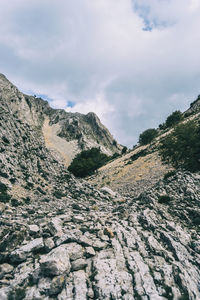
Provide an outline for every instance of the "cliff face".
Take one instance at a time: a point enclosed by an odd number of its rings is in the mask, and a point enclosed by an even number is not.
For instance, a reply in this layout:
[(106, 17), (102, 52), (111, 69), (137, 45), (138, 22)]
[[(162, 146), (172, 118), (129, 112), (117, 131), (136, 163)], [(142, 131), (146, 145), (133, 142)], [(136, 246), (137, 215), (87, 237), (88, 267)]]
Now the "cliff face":
[[(52, 110), (43, 100), (23, 95), (1, 75), (0, 83), (0, 226), (0, 300), (36, 300), (48, 300), (59, 299), (80, 300), (97, 299), (101, 300), (166, 299), (200, 299), (200, 238), (199, 234), (200, 216), (200, 173), (179, 172), (165, 180), (155, 177), (156, 183), (148, 188), (142, 178), (134, 186), (141, 185), (144, 193), (138, 194), (135, 190), (123, 188), (120, 194), (105, 187), (98, 190), (84, 180), (78, 180), (72, 176), (60, 162), (60, 154), (49, 150), (46, 146), (52, 136), (59, 131), (62, 137), (62, 122), (66, 124), (65, 112)], [(84, 118), (94, 127), (91, 134), (97, 130), (98, 120), (92, 113), (86, 116), (76, 114), (77, 120)], [(156, 160), (150, 153), (146, 162), (151, 170), (150, 160)], [(139, 164), (140, 175), (144, 177), (143, 166)], [(44, 136), (42, 130), (46, 130), (49, 135)], [(70, 136), (64, 137), (67, 144)], [(66, 115), (73, 120), (74, 115)], [(63, 143), (59, 145), (61, 152)], [(159, 201), (164, 197), (165, 201)]]
[(116, 152), (120, 153), (122, 148), (121, 145), (117, 144), (108, 130), (100, 121), (98, 117), (93, 113), (88, 113), (86, 116), (79, 113), (69, 113), (63, 110), (57, 109), (53, 109), (49, 106), (48, 102), (36, 97), (25, 95), (18, 90), (13, 84), (8, 81), (4, 75), (0, 74), (0, 90), (1, 106), (7, 109), (20, 120), (27, 124), (38, 128), (42, 132), (46, 145), (53, 153), (56, 158), (64, 162), (65, 166), (69, 164), (76, 154), (83, 150), (86, 150), (93, 147), (100, 147), (102, 152), (108, 155), (112, 155)]

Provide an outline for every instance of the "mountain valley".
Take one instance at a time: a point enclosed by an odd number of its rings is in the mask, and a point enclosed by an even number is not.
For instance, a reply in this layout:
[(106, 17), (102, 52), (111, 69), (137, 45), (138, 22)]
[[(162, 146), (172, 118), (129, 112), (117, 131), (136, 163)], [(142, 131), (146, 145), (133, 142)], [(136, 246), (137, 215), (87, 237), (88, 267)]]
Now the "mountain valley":
[[(138, 146), (108, 163), (91, 176), (84, 179), (77, 178), (66, 169), (77, 153), (95, 147), (109, 155), (122, 152), (123, 147), (116, 142), (94, 113), (83, 115), (78, 113), (74, 114), (51, 108), (47, 102), (39, 98), (23, 94), (1, 74), (0, 79), (0, 252), (0, 300), (8, 300), (87, 300), (91, 299), (108, 300), (159, 300), (165, 299), (186, 300), (200, 299), (200, 172), (194, 172), (179, 170), (167, 177), (165, 174), (173, 170), (172, 166), (163, 163), (156, 148), (162, 135), (168, 134), (169, 130), (161, 130), (159, 136), (150, 144)], [(199, 121), (200, 99), (196, 100), (188, 111), (184, 122), (192, 118)]]

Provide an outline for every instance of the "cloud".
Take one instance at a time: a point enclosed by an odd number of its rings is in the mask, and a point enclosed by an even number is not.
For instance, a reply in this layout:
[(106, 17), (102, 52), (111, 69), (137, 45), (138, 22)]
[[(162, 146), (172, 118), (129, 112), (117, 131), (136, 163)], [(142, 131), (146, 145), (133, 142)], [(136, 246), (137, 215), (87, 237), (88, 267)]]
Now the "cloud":
[[(101, 0), (78, 0), (74, 1), (54, 0), (16, 0), (14, 1), (5, 1), (1, 4), (0, 17), (0, 70), (21, 89), (27, 93), (47, 95), (53, 107), (86, 113), (92, 110), (98, 114), (102, 121), (111, 131), (119, 142), (131, 146), (137, 142), (139, 133), (147, 128), (156, 126), (165, 120), (168, 114), (177, 109), (185, 109), (194, 98), (199, 94), (200, 72), (200, 33), (198, 29), (200, 25), (200, 8), (199, 1), (193, 0)], [(69, 107), (70, 101), (75, 106)]]

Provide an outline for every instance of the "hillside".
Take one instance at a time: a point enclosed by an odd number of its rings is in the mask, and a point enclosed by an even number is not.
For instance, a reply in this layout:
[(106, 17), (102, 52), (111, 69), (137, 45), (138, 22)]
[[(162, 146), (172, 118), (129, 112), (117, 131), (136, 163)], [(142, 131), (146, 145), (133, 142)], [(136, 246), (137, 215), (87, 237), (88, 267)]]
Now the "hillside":
[[(143, 145), (139, 145), (132, 150), (131, 150), (126, 154), (100, 168), (96, 174), (88, 178), (88, 181), (94, 185), (99, 188), (106, 185), (114, 190), (126, 195), (130, 194), (136, 196), (141, 192), (152, 186), (161, 179), (168, 172), (174, 168), (169, 165), (163, 163), (159, 154), (158, 148), (160, 139), (171, 133), (174, 127), (163, 130), (158, 130), (158, 136), (153, 140), (151, 144)], [(195, 120), (198, 122), (200, 119), (200, 96), (191, 104), (190, 108), (183, 113), (183, 120), (179, 123), (187, 123), (188, 121)]]
[[(154, 146), (147, 146), (148, 154), (130, 159), (138, 151), (145, 150), (145, 147), (137, 149), (123, 157), (113, 161), (110, 165), (128, 164), (119, 170), (119, 178), (115, 177), (116, 190), (123, 186), (122, 193), (117, 193), (105, 187), (98, 189), (85, 180), (77, 179), (68, 172), (64, 160), (61, 161), (58, 151), (52, 151), (47, 143), (52, 143), (51, 137), (57, 144), (57, 125), (62, 126), (62, 116), (71, 116), (63, 111), (54, 111), (43, 100), (23, 95), (1, 74), (0, 79), (0, 249), (0, 300), (87, 300), (91, 299), (106, 300), (114, 299), (121, 300), (146, 299), (151, 300), (180, 299), (200, 299), (200, 242), (199, 228), (200, 222), (200, 174), (181, 171), (165, 180), (158, 180), (165, 171), (155, 156)], [(142, 175), (134, 185), (142, 186), (136, 191), (127, 189), (125, 193), (122, 177), (126, 179), (127, 169), (131, 172), (131, 167), (135, 167), (135, 174)], [(144, 180), (147, 170), (152, 171), (154, 184), (148, 188)], [(96, 117), (91, 114), (85, 117), (81, 115), (80, 118), (92, 119), (91, 133), (95, 131)], [(70, 131), (62, 141), (68, 142)], [(59, 145), (62, 152), (65, 143)], [(59, 114), (59, 122), (54, 119)], [(148, 175), (148, 184), (152, 175)], [(144, 193), (138, 194), (141, 189)]]

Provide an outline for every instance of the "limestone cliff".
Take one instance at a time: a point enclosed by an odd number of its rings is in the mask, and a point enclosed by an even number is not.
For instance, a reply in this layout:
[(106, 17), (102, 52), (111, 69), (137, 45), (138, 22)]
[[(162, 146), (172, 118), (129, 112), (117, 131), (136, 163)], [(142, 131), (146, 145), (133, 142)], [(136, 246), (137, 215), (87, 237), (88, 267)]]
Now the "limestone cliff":
[(69, 165), (74, 156), (81, 151), (89, 149), (93, 147), (100, 147), (102, 152), (108, 155), (121, 152), (122, 146), (116, 142), (106, 127), (102, 124), (97, 116), (91, 112), (86, 115), (78, 113), (70, 113), (60, 109), (54, 109), (49, 106), (48, 102), (36, 97), (25, 95), (18, 90), (12, 83), (8, 81), (4, 75), (0, 73), (0, 97), (1, 105), (4, 109), (9, 107), (9, 111), (19, 119), (25, 123), (38, 128), (44, 136), (46, 147), (51, 150), (56, 158), (64, 162), (65, 165)]

